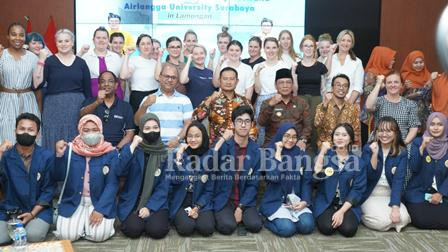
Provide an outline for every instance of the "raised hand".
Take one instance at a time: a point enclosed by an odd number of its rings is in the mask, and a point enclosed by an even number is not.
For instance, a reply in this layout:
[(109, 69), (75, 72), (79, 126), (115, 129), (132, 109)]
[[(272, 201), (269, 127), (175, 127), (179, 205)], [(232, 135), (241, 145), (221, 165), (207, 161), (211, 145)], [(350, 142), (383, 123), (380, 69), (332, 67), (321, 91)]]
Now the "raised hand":
[(281, 152), (282, 148), (283, 150), (283, 145), (282, 141), (279, 141), (275, 143), (276, 149), (276, 151)]
[(331, 145), (329, 142), (326, 141), (322, 143), (321, 148), (321, 153), (325, 155), (328, 151), (329, 150), (330, 150), (332, 146)]
[(280, 101), (281, 103), (282, 96), (279, 94), (274, 95), (271, 99), (270, 99), (268, 104), (272, 107), (273, 106), (277, 105)]
[(209, 55), (210, 59), (214, 59), (216, 53), (216, 49), (214, 48), (213, 48), (208, 51), (210, 52)]
[(371, 148), (372, 153), (377, 154), (378, 154), (379, 148), (378, 143), (376, 142), (372, 142), (369, 146), (370, 150)]
[(101, 103), (99, 104), (103, 103), (106, 96), (106, 91), (104, 90), (99, 90), (98, 93), (97, 99), (98, 103)]
[(68, 144), (67, 142), (63, 140), (59, 140), (56, 144), (55, 146), (56, 154), (58, 157), (62, 157), (64, 154)]
[(136, 49), (135, 46), (128, 46), (126, 49), (126, 55), (130, 55), (135, 52)]

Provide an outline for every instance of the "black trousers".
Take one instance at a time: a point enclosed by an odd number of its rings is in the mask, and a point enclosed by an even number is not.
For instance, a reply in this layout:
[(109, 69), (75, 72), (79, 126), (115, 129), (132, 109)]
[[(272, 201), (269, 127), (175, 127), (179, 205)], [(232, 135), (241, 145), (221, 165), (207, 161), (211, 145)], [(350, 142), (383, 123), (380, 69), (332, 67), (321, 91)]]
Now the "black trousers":
[(334, 213), (339, 209), (333, 205), (328, 208), (317, 218), (316, 223), (317, 221), (317, 226), (320, 232), (325, 235), (332, 235), (338, 230), (343, 236), (348, 237), (352, 237), (356, 234), (359, 224), (359, 222), (356, 216), (350, 208), (344, 215), (343, 221), (341, 225), (335, 229), (332, 226), (332, 217)]
[(156, 89), (157, 90), (145, 91), (131, 91), (130, 95), (129, 102), (133, 110), (134, 115), (135, 114), (140, 106), (141, 103), (143, 99), (147, 96), (156, 92), (158, 90)]
[(121, 224), (121, 231), (127, 236), (131, 238), (137, 238), (141, 236), (144, 232), (150, 237), (154, 239), (159, 239), (163, 238), (168, 234), (169, 230), (169, 217), (168, 210), (164, 209), (156, 212), (152, 212), (148, 218), (143, 219), (139, 217), (137, 212), (132, 212)]
[(412, 225), (420, 229), (431, 229), (448, 230), (448, 204), (446, 203), (435, 205), (428, 202), (421, 203), (407, 203), (405, 204), (412, 221)]
[(181, 207), (176, 214), (174, 221), (174, 225), (179, 235), (184, 236), (191, 236), (196, 229), (202, 236), (209, 236), (213, 234), (214, 230), (215, 222), (213, 214), (213, 211), (199, 211), (198, 218), (194, 219), (188, 216), (188, 215), (184, 209), (188, 207), (192, 207), (192, 193), (187, 193), (187, 195), (183, 202)]
[[(233, 233), (237, 229), (237, 224), (235, 219), (234, 214), (236, 207), (230, 200), (223, 209), (215, 212), (216, 230), (222, 234), (229, 235)], [(262, 221), (258, 212), (255, 207), (246, 207), (243, 212), (242, 221), (245, 227), (249, 232), (256, 233), (260, 231), (262, 227)]]

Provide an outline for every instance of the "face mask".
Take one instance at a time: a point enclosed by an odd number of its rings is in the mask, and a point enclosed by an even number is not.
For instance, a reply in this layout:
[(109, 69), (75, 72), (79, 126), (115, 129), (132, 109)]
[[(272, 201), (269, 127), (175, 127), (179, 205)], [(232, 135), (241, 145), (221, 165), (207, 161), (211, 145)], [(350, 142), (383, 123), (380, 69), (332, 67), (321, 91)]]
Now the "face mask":
[(34, 136), (27, 133), (24, 133), (20, 134), (16, 134), (16, 139), (19, 144), (23, 146), (30, 146), (34, 144), (37, 136)]
[(154, 142), (160, 137), (160, 132), (149, 132), (147, 133), (143, 133), (143, 136), (145, 140), (149, 143), (153, 143)]
[(81, 135), (81, 138), (83, 142), (89, 146), (94, 146), (98, 144), (101, 140), (103, 136), (101, 133), (91, 133), (89, 134)]

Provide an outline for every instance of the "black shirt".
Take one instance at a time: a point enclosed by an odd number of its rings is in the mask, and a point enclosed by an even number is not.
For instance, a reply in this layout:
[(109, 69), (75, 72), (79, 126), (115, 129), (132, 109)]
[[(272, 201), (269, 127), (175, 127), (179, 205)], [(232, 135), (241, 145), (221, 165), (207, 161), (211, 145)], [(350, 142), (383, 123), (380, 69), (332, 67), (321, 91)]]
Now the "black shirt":
[(302, 62), (298, 62), (298, 67), (297, 65), (296, 71), (298, 82), (298, 90), (299, 88), (298, 95), (305, 95), (320, 96), (321, 80), (322, 75), (327, 73), (328, 71), (326, 67), (322, 62), (316, 61), (312, 66), (308, 67), (302, 65)]
[(253, 69), (253, 67), (257, 64), (265, 61), (266, 60), (262, 57), (259, 57), (257, 60), (251, 63), (249, 62), (250, 58), (244, 59), (243, 58), (242, 62), (248, 65)]
[[(136, 129), (133, 119), (133, 112), (130, 104), (117, 98), (115, 98), (114, 102), (109, 109), (104, 102), (98, 106), (92, 113), (97, 116), (102, 120), (103, 128), (103, 133), (105, 141), (109, 142), (115, 147), (123, 138), (126, 130)], [(86, 99), (82, 105), (83, 108), (95, 102), (97, 98), (89, 98), (91, 99)]]

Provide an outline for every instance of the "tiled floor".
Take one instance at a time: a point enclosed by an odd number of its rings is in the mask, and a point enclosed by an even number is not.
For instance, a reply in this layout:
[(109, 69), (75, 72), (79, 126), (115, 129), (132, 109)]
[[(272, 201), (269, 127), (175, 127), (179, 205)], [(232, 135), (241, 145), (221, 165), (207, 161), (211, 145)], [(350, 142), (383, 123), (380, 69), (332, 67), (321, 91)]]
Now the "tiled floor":
[(129, 252), (144, 251), (156, 252), (157, 251), (211, 251), (215, 252), (242, 251), (340, 251), (403, 251), (407, 252), (416, 251), (428, 252), (433, 251), (448, 251), (448, 231), (419, 230), (410, 226), (400, 233), (396, 233), (395, 231), (381, 232), (372, 231), (361, 225), (355, 238), (345, 238), (338, 234), (328, 237), (321, 235), (317, 230), (311, 235), (303, 236), (297, 235), (290, 238), (280, 238), (275, 236), (264, 228), (259, 234), (249, 234), (246, 236), (238, 236), (236, 233), (230, 236), (215, 234), (211, 237), (204, 238), (198, 235), (188, 238), (180, 237), (173, 228), (167, 237), (161, 240), (153, 240), (149, 238), (142, 238), (133, 240), (123, 236), (121, 233), (116, 234), (111, 240), (103, 243), (94, 243), (83, 240), (72, 243), (76, 251), (88, 252), (111, 251), (125, 251)]

